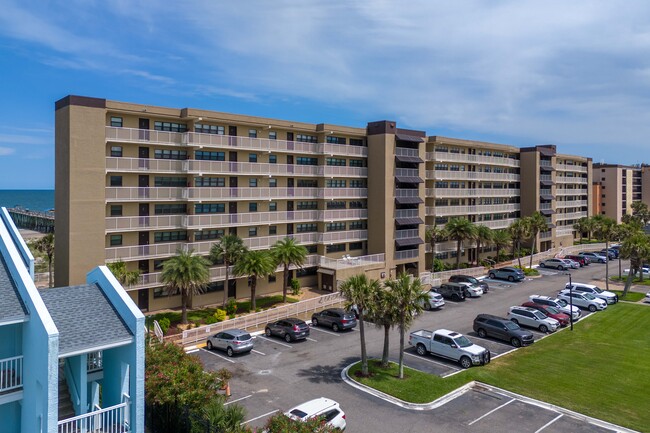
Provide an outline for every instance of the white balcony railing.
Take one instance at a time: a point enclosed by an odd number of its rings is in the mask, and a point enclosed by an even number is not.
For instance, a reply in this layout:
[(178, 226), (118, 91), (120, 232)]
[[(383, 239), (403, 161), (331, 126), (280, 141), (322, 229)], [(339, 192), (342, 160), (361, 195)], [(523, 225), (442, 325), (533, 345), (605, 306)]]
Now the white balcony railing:
[(0, 359), (0, 393), (17, 389), (22, 387), (23, 381), (23, 355), (9, 358)]
[(512, 203), (510, 204), (488, 205), (454, 206), (445, 206), (427, 207), (427, 215), (444, 216), (478, 214), (505, 212), (514, 212), (520, 210), (520, 203)]
[(417, 169), (397, 168), (395, 168), (395, 176), (412, 177), (419, 177), (419, 170)]
[(555, 205), (559, 208), (563, 208), (578, 207), (587, 206), (588, 203), (587, 200), (576, 200), (562, 201), (558, 200)]
[(107, 433), (121, 433), (130, 431), (129, 408), (129, 399), (120, 404), (103, 409), (99, 409), (88, 413), (64, 420), (58, 421), (58, 433), (94, 433), (98, 432)]
[(555, 168), (559, 171), (569, 171), (583, 173), (587, 173), (589, 169), (585, 166), (574, 165), (568, 164), (557, 163)]
[(417, 209), (396, 209), (394, 213), (396, 219), (397, 218), (417, 218), (419, 215), (419, 210)]
[(556, 191), (556, 195), (561, 196), (571, 195), (572, 196), (580, 196), (589, 194), (587, 189), (569, 188), (557, 188)]
[(462, 162), (474, 164), (507, 166), (510, 167), (519, 167), (520, 163), (519, 159), (489, 156), (464, 154), (445, 152), (427, 152), (426, 156), (427, 161), (446, 162)]
[(560, 213), (557, 214), (556, 217), (557, 220), (563, 220), (578, 219), (589, 216), (588, 215), (586, 211), (584, 212)]
[(101, 370), (103, 369), (103, 351), (99, 351), (95, 352), (92, 352), (87, 355), (87, 372), (89, 373)]
[(415, 248), (417, 249), (400, 251), (395, 251), (395, 260), (413, 259), (418, 257), (419, 253), (419, 249)]
[(231, 200), (280, 199), (294, 198), (319, 199), (367, 198), (367, 188), (300, 188), (280, 187), (276, 188), (260, 187), (243, 187), (232, 188), (228, 187), (216, 188), (184, 188), (162, 187), (149, 188), (129, 187), (107, 187), (105, 191), (107, 201), (166, 201), (173, 200), (177, 201), (188, 200), (192, 201), (203, 200), (212, 200), (227, 199)]
[(426, 170), (426, 179), (437, 179), (466, 180), (485, 180), (508, 181), (520, 181), (520, 175), (511, 173), (476, 172), (462, 171), (436, 170)]
[(401, 147), (396, 147), (395, 150), (395, 155), (398, 156), (403, 156), (418, 157), (419, 155), (419, 150), (417, 149), (413, 149)]
[(445, 198), (480, 197), (504, 197), (519, 196), (521, 190), (517, 189), (499, 189), (477, 188), (427, 188), (426, 193), (427, 197)]

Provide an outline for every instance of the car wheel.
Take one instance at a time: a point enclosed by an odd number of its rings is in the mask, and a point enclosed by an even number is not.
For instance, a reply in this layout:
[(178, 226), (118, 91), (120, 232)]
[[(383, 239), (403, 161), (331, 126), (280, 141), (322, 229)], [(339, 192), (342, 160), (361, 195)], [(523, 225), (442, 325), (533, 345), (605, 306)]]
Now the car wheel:
[(227, 357), (232, 357), (234, 353), (233, 349), (230, 347), (228, 347), (226, 353), (229, 356)]
[(427, 302), (425, 302), (423, 308), (426, 310), (430, 310), (432, 309), (430, 304)]
[(479, 328), (477, 332), (479, 336), (479, 337), (484, 338), (488, 335), (487, 334), (486, 332), (483, 328)]
[(208, 339), (207, 344), (206, 346), (208, 350), (212, 350), (213, 348), (213, 346), (210, 340), (209, 341)]
[(314, 326), (318, 326), (318, 319), (314, 318), (312, 320), (312, 325)]
[(286, 342), (291, 342), (292, 339), (290, 334), (286, 333), (284, 338)]
[(471, 367), (472, 366), (472, 362), (470, 358), (466, 356), (462, 356), (460, 360), (460, 364), (462, 368), (467, 369)]
[(271, 337), (272, 333), (270, 328), (266, 328), (265, 331), (266, 338), (267, 337)]
[(338, 332), (339, 330), (339, 325), (335, 323), (332, 324), (332, 329), (334, 332)]
[(544, 268), (546, 266), (543, 262), (539, 264), (539, 268), (540, 267)]
[(548, 327), (545, 325), (540, 325), (539, 328), (540, 332), (545, 333), (549, 332), (548, 331)]
[(520, 339), (513, 337), (510, 341), (512, 345), (512, 346), (517, 347), (521, 347), (521, 343)]
[(559, 265), (558, 268), (558, 270), (564, 270), (564, 267), (561, 265)]
[(512, 322), (518, 325), (519, 324), (518, 320), (513, 318), (514, 319), (511, 319)]
[(457, 294), (453, 294), (451, 298), (454, 301), (459, 302), (461, 299), (459, 295)]
[(416, 347), (416, 351), (418, 354), (419, 355), (423, 356), (427, 354), (426, 348), (423, 344), (419, 343)]
[(489, 278), (494, 279), (496, 278), (494, 277), (496, 277), (494, 273), (490, 272), (492, 273), (489, 273)]
[(598, 309), (597, 308), (596, 306), (592, 304), (593, 305), (589, 305), (588, 310), (589, 308), (589, 311), (593, 313), (594, 312)]
[(513, 282), (514, 282), (514, 277), (512, 276), (508, 276), (508, 281)]

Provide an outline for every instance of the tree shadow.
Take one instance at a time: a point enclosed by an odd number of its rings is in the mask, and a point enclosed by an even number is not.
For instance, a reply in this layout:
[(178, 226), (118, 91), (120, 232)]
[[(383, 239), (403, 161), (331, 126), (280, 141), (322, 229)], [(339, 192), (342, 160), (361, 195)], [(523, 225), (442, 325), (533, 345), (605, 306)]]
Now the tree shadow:
[(349, 365), (359, 361), (359, 357), (349, 357), (342, 359), (337, 365), (316, 365), (307, 369), (298, 370), (297, 375), (303, 378), (307, 378), (310, 382), (319, 384), (322, 383), (338, 383), (342, 381), (341, 376), (341, 371)]

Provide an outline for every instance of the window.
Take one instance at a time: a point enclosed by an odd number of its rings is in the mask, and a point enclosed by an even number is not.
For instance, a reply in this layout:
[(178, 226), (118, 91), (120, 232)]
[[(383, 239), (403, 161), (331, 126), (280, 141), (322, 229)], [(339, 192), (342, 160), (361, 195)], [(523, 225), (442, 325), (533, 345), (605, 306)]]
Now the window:
[(334, 223), (327, 223), (326, 226), (326, 231), (330, 232), (331, 231), (342, 231), (346, 230), (346, 223), (344, 222), (338, 222)]
[(317, 252), (317, 245), (308, 245), (304, 247), (306, 248), (308, 253), (312, 254), (316, 254)]
[(270, 178), (269, 181), (269, 187), (277, 187), (277, 179), (275, 178)]
[(154, 232), (154, 243), (169, 242), (182, 241), (187, 240), (187, 231), (171, 231), (167, 232)]
[(187, 179), (184, 177), (164, 177), (156, 176), (154, 179), (154, 183), (155, 187), (187, 187)]
[(212, 230), (204, 230), (196, 232), (194, 236), (195, 236), (195, 241), (209, 240), (213, 240), (218, 239), (224, 236), (224, 230), (222, 229), (216, 229)]
[(249, 178), (249, 187), (257, 187), (258, 185), (258, 179), (256, 178)]
[(352, 138), (349, 140), (349, 144), (355, 146), (366, 146), (365, 141), (364, 139), (356, 139)]
[(110, 126), (113, 127), (123, 127), (123, 118), (121, 117), (111, 117), (110, 122)]
[(225, 187), (225, 178), (221, 177), (195, 177), (195, 187)]
[(350, 187), (353, 188), (365, 188), (367, 187), (365, 179), (357, 179), (355, 180), (350, 180)]
[(224, 135), (225, 133), (225, 127), (223, 126), (209, 125), (199, 124), (195, 124), (195, 132), (200, 133), (213, 134)]
[(354, 243), (350, 243), (348, 248), (349, 250), (350, 251), (363, 249), (363, 243), (361, 242), (352, 242)]
[(253, 153), (250, 153), (249, 156), (249, 162), (254, 163), (258, 162), (257, 161), (257, 154)]
[(333, 245), (329, 245), (326, 247), (326, 251), (327, 253), (340, 252), (346, 251), (346, 244), (337, 244)]
[(328, 179), (326, 182), (326, 187), (331, 188), (345, 188), (346, 186), (346, 180), (344, 179)]
[(110, 245), (113, 246), (118, 246), (122, 245), (122, 235), (111, 235), (110, 238)]
[(317, 231), (317, 224), (315, 223), (304, 223), (302, 224), (296, 224), (296, 232), (299, 233), (309, 232), (313, 232)]
[(208, 284), (205, 289), (205, 292), (209, 293), (211, 292), (215, 292), (224, 291), (225, 283), (224, 281), (216, 281)]
[(349, 161), (349, 166), (352, 167), (364, 167), (365, 165), (365, 160), (351, 159)]
[(313, 157), (297, 157), (296, 160), (296, 164), (299, 165), (318, 165), (318, 159)]
[(123, 212), (122, 205), (111, 205), (110, 208), (110, 216), (114, 217), (117, 216), (122, 216), (123, 214)]
[(208, 213), (225, 213), (225, 203), (210, 203), (208, 204), (195, 204), (195, 214)]
[(273, 211), (271, 212), (277, 211), (277, 202), (269, 202), (269, 211)]
[(225, 152), (216, 152), (200, 151), (196, 151), (195, 154), (195, 159), (198, 160), (204, 160), (221, 161), (225, 161)]
[(367, 229), (367, 222), (365, 221), (351, 221), (349, 224), (349, 230), (363, 230)]
[(326, 139), (327, 144), (328, 143), (337, 144), (346, 144), (346, 138), (342, 137), (332, 136), (333, 135), (328, 135)]
[(331, 166), (346, 166), (346, 160), (341, 158), (337, 158), (330, 157), (326, 158), (326, 165)]
[(154, 129), (158, 131), (181, 132), (187, 132), (187, 125), (178, 123), (156, 121), (154, 124)]
[(318, 141), (316, 136), (307, 135), (301, 134), (296, 134), (296, 141), (300, 142), (317, 143)]
[(110, 176), (110, 186), (113, 187), (119, 187), (123, 186), (122, 176)]
[(349, 208), (352, 209), (365, 209), (366, 207), (366, 206), (365, 202), (359, 201), (350, 201), (349, 204)]
[(299, 179), (297, 185), (298, 187), (307, 188), (314, 188), (318, 187), (318, 185), (317, 180), (303, 179)]
[(249, 129), (248, 134), (249, 138), (257, 138), (257, 130), (255, 129)]
[(112, 146), (111, 149), (110, 156), (113, 157), (122, 157), (123, 155), (123, 150), (121, 146)]
[(276, 235), (277, 233), (277, 226), (273, 225), (271, 226), (269, 226), (269, 235)]
[(299, 201), (297, 204), (297, 209), (300, 210), (314, 210), (318, 209), (318, 206), (316, 201)]
[(300, 268), (296, 270), (296, 277), (312, 276), (317, 274), (317, 267), (312, 267), (308, 268)]
[(277, 132), (273, 131), (270, 131), (269, 134), (269, 139), (276, 140), (277, 138)]
[(155, 215), (181, 214), (187, 214), (187, 204), (155, 204)]
[(249, 227), (248, 233), (249, 237), (256, 237), (257, 235), (257, 227), (251, 227), (250, 229)]
[(154, 152), (155, 159), (160, 159), (181, 160), (187, 160), (187, 151), (183, 150), (156, 149)]
[(258, 208), (258, 206), (256, 202), (252, 202), (250, 203), (249, 204), (249, 212), (257, 212)]
[(345, 209), (346, 207), (346, 205), (344, 201), (328, 201), (327, 204), (327, 209)]
[(274, 164), (278, 163), (277, 162), (277, 155), (271, 154), (269, 156), (269, 163)]

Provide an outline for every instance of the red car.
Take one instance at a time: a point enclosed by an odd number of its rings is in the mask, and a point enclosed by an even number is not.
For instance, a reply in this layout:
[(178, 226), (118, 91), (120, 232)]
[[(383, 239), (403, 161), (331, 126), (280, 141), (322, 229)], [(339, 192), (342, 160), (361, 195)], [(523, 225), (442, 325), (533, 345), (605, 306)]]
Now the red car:
[(568, 315), (563, 313), (558, 309), (552, 306), (537, 304), (533, 302), (526, 302), (521, 305), (532, 308), (540, 311), (549, 317), (555, 319), (559, 322), (562, 327), (566, 326), (570, 323), (570, 319)]
[(579, 263), (581, 267), (588, 265), (590, 263), (589, 259), (579, 255), (567, 255), (563, 258), (573, 260)]

